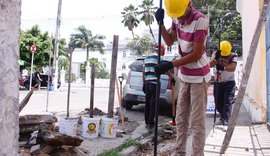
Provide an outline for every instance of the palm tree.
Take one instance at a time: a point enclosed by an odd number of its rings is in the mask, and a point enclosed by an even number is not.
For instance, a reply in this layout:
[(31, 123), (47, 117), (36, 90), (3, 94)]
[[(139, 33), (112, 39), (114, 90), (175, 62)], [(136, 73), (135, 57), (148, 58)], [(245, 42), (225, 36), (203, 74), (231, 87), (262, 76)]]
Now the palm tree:
[(104, 62), (100, 62), (99, 63), (98, 58), (92, 58), (88, 60), (90, 63), (91, 66), (92, 64), (95, 68), (96, 72), (95, 73), (95, 77), (98, 78), (98, 74), (106, 68), (106, 64)]
[(87, 50), (86, 61), (86, 65), (89, 58), (89, 51), (91, 51), (100, 50), (98, 51), (102, 54), (104, 54), (103, 48), (104, 46), (103, 40), (105, 39), (105, 36), (97, 34), (98, 35), (93, 36), (91, 30), (86, 29), (85, 26), (82, 25), (75, 29), (78, 33), (76, 34), (71, 34), (71, 42), (73, 42), (76, 46), (78, 48), (83, 48)]
[(121, 12), (122, 16), (124, 19), (123, 18), (122, 23), (124, 23), (124, 26), (127, 27), (128, 27), (128, 28), (132, 33), (133, 38), (134, 40), (134, 35), (133, 28), (138, 26), (139, 22), (140, 22), (137, 18), (138, 12), (138, 8), (136, 8), (131, 4), (127, 7), (125, 7), (123, 12)]
[(143, 15), (142, 16), (140, 19), (142, 21), (144, 21), (145, 25), (149, 27), (150, 32), (155, 42), (155, 38), (150, 25), (155, 21), (155, 16), (154, 18), (155, 10), (159, 7), (154, 7), (153, 0), (143, 0), (141, 5), (138, 6), (142, 9), (144, 10), (138, 13)]
[(155, 43), (153, 41), (149, 35), (144, 35), (141, 37), (137, 35), (136, 38), (128, 42), (127, 48), (128, 47), (132, 50), (132, 54), (136, 56), (140, 56), (141, 57), (145, 55), (149, 55), (150, 52), (154, 50), (152, 48)]

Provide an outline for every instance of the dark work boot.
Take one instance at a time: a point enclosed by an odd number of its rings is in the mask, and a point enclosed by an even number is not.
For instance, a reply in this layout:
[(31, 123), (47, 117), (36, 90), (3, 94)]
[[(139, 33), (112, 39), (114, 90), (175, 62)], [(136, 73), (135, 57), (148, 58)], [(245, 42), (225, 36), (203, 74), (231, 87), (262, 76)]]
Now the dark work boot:
[(224, 125), (224, 121), (221, 117), (219, 120), (220, 121), (218, 121), (214, 124), (219, 125)]

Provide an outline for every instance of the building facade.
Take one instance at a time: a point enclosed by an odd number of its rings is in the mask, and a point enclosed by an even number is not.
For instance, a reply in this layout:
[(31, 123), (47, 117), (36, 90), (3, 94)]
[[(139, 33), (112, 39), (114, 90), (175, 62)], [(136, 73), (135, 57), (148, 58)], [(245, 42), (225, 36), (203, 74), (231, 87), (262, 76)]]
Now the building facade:
[[(269, 60), (266, 59), (266, 53), (267, 49), (266, 42), (267, 42), (266, 37), (269, 41), (269, 34), (270, 33), (266, 34), (267, 29), (269, 30), (270, 25), (266, 26), (267, 21), (263, 21), (262, 30), (260, 36), (259, 41), (254, 59), (254, 60), (249, 78), (243, 103), (250, 116), (253, 123), (264, 123), (269, 122), (269, 114), (270, 109), (269, 105), (269, 99), (266, 97), (269, 96), (269, 91), (267, 85), (267, 80), (269, 81), (269, 72), (266, 65), (269, 64)], [(264, 0), (237, 0), (237, 11), (241, 14), (242, 20), (242, 33), (243, 55), (243, 65), (245, 66), (251, 45), (251, 42), (255, 32), (257, 25), (263, 6)], [(269, 8), (267, 14), (269, 22)]]
[[(135, 56), (131, 55), (131, 52), (129, 48), (123, 43), (119, 43), (118, 49), (117, 67), (116, 72), (117, 70), (117, 76), (124, 74), (127, 74), (128, 70), (128, 66), (137, 58)], [(80, 71), (81, 67), (84, 63), (86, 59), (86, 49), (75, 49), (73, 53), (72, 62), (72, 73), (75, 75), (76, 79), (82, 78), (83, 76)], [(108, 44), (102, 49), (104, 50), (104, 54), (101, 54), (97, 51), (90, 51), (89, 54), (89, 59), (92, 58), (97, 58), (99, 62), (102, 62), (106, 64), (106, 69), (110, 74), (111, 69), (112, 51), (112, 44)]]

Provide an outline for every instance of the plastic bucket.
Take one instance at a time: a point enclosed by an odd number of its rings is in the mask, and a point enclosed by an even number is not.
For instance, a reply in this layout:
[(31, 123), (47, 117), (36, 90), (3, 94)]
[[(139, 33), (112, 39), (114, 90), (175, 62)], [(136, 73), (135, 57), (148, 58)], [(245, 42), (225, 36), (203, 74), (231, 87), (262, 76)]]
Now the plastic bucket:
[(59, 129), (59, 133), (60, 133), (71, 136), (76, 136), (77, 131), (78, 117), (64, 117), (60, 119)]
[(53, 84), (49, 84), (49, 91), (53, 91), (54, 89), (54, 85)]
[(118, 117), (109, 118), (107, 117), (102, 117), (101, 120), (101, 130), (100, 135), (105, 138), (116, 138), (117, 129), (118, 125)]
[(82, 117), (82, 136), (85, 138), (94, 138), (98, 137), (99, 132), (100, 118), (100, 117), (91, 118), (89, 117)]

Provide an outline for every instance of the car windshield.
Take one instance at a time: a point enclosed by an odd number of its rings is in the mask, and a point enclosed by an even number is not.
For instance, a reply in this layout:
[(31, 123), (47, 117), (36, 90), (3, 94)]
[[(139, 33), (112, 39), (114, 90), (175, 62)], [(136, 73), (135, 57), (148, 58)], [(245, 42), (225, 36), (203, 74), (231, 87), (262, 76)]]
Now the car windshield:
[(131, 71), (135, 71), (142, 72), (143, 70), (144, 59), (139, 59), (137, 60), (130, 65), (130, 67)]

